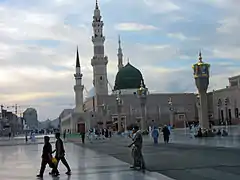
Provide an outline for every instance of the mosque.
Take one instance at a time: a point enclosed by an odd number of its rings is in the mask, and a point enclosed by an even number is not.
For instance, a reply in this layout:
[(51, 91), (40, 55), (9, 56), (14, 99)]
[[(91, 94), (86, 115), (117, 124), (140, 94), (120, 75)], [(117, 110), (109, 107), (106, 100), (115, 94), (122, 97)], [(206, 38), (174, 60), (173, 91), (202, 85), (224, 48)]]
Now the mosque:
[[(144, 80), (142, 73), (138, 69), (128, 62), (125, 66), (123, 63), (123, 54), (121, 46), (121, 41), (119, 36), (119, 45), (117, 54), (118, 60), (118, 73), (116, 74), (115, 83), (111, 93), (109, 95), (107, 72), (108, 57), (105, 54), (105, 50), (104, 46), (105, 38), (103, 31), (104, 24), (102, 18), (98, 2), (96, 2), (92, 24), (93, 32), (92, 40), (94, 52), (91, 62), (93, 69), (93, 84), (94, 88), (90, 91), (89, 97), (84, 101), (83, 96), (84, 87), (82, 83), (83, 74), (81, 73), (81, 69), (79, 55), (77, 49), (76, 58), (76, 72), (74, 75), (76, 83), (74, 87), (75, 95), (75, 109), (64, 109), (61, 113), (59, 117), (61, 124), (61, 130), (67, 130), (71, 132), (79, 132), (83, 130), (87, 130), (92, 127), (97, 127), (101, 128), (110, 127), (117, 129), (125, 129), (132, 124), (139, 124), (143, 129), (151, 125), (159, 125), (169, 124), (176, 127), (186, 127), (189, 123), (199, 121), (199, 116), (200, 108), (197, 94), (193, 93), (152, 93), (148, 91), (147, 84)], [(240, 76), (236, 76), (229, 78), (229, 84), (226, 88), (207, 93), (207, 114), (210, 122), (217, 124), (235, 124), (239, 122), (240, 90)], [(203, 58), (200, 55), (199, 60)]]

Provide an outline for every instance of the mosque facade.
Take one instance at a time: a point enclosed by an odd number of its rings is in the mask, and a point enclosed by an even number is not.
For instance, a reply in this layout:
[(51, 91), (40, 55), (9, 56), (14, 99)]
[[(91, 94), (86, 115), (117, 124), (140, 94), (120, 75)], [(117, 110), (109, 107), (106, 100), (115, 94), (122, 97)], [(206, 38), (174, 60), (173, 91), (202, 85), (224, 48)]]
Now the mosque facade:
[[(116, 75), (114, 86), (111, 93), (109, 95), (107, 72), (108, 57), (105, 54), (105, 50), (104, 46), (105, 38), (103, 31), (104, 25), (98, 3), (96, 2), (92, 23), (93, 33), (92, 40), (94, 52), (91, 62), (93, 69), (93, 88), (87, 98), (83, 101), (83, 93), (84, 87), (82, 84), (82, 77), (79, 55), (77, 50), (76, 65), (76, 72), (74, 76), (77, 84), (74, 86), (76, 105), (74, 109), (67, 109), (63, 110), (59, 117), (61, 122), (61, 129), (73, 132), (79, 132), (83, 129), (87, 130), (92, 127), (96, 127), (103, 128), (110, 127), (118, 129), (124, 129), (133, 124), (141, 124), (141, 121), (144, 121), (146, 127), (153, 125), (159, 126), (167, 124), (177, 127), (186, 127), (189, 123), (199, 121), (199, 107), (198, 95), (195, 93), (151, 93), (147, 88), (147, 82), (145, 82), (141, 71), (128, 62), (125, 66), (123, 63), (123, 53), (119, 36), (119, 45), (117, 54), (118, 60), (118, 71)], [(229, 86), (223, 89), (207, 92), (208, 120), (215, 124), (235, 124), (239, 122), (240, 92), (240, 76), (229, 78)], [(147, 93), (144, 99), (139, 96), (139, 88), (145, 89)]]

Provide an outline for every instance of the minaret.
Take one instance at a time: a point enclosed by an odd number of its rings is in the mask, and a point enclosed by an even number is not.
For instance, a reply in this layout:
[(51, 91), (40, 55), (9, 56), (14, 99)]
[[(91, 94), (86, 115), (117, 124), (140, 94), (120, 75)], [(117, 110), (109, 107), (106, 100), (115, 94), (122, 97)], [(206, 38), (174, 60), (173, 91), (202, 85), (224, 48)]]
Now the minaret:
[(123, 66), (123, 54), (121, 46), (121, 41), (120, 36), (119, 34), (118, 45), (119, 43), (118, 51), (118, 55), (117, 53), (118, 59), (118, 70), (120, 70)]
[(104, 23), (103, 23), (100, 11), (98, 4), (98, 1), (96, 0), (96, 4), (94, 12), (93, 20), (92, 25), (93, 29), (93, 33), (92, 40), (94, 48), (94, 55), (92, 59), (91, 60), (91, 64), (93, 68), (93, 84), (95, 88), (95, 91), (96, 95), (108, 95), (108, 89), (107, 70), (108, 58), (104, 53), (104, 48), (105, 36), (103, 36), (103, 29)]
[(79, 57), (78, 49), (77, 47), (76, 62), (76, 73), (74, 74), (75, 80), (76, 81), (75, 84), (74, 88), (75, 94), (75, 112), (83, 112), (83, 94), (84, 86), (82, 84), (82, 78), (83, 76), (81, 72), (81, 69)]

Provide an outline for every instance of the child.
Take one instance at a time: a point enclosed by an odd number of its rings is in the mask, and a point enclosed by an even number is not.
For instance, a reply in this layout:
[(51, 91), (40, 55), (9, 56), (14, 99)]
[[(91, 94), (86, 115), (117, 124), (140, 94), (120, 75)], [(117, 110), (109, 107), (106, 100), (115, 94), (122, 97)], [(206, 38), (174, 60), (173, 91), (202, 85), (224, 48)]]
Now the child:
[(50, 137), (48, 136), (44, 136), (44, 145), (42, 153), (42, 157), (41, 168), (39, 173), (40, 174), (36, 176), (39, 178), (43, 178), (43, 176), (47, 163), (53, 170), (53, 174), (51, 175), (58, 176), (59, 174), (59, 173), (56, 166), (52, 161), (52, 146), (49, 141), (50, 139)]

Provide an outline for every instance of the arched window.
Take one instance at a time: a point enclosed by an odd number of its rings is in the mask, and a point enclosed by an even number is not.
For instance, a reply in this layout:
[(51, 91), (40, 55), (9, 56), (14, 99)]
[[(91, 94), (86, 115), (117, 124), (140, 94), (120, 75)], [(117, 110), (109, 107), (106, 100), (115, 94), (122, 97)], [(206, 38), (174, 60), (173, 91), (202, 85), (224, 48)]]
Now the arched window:
[(100, 80), (103, 80), (103, 78), (104, 77), (100, 76)]

